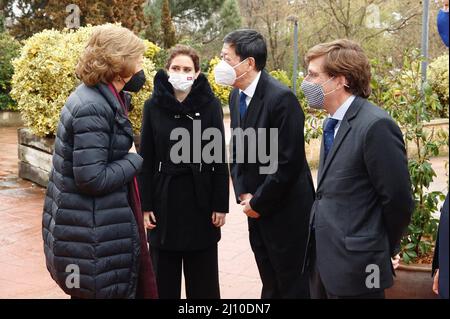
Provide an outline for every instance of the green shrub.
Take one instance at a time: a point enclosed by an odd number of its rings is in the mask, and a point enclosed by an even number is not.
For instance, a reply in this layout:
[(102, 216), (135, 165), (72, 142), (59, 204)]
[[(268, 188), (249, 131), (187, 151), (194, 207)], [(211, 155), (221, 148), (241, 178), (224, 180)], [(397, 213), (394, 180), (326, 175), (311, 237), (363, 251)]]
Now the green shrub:
[(9, 95), (11, 88), (11, 81), (14, 70), (11, 61), (15, 58), (20, 54), (20, 43), (6, 33), (0, 33), (0, 110), (13, 110), (17, 107), (13, 99)]
[(428, 190), (436, 175), (431, 163), (431, 157), (439, 156), (439, 149), (444, 145), (448, 145), (448, 134), (443, 130), (436, 132), (427, 132), (423, 125), (431, 120), (433, 112), (441, 110), (441, 106), (437, 95), (427, 83), (424, 88), (424, 96), (422, 96), (421, 81), (421, 56), (418, 50), (404, 53), (404, 62), (402, 68), (393, 70), (385, 82), (388, 89), (384, 94), (382, 99), (386, 102), (384, 106), (403, 129), (405, 142), (414, 146), (414, 154), (409, 154), (408, 166), (410, 175), (415, 205), (411, 220), (405, 235), (402, 239), (401, 244), (402, 259), (407, 263), (426, 260), (431, 256), (433, 243), (436, 239), (438, 220), (432, 216), (438, 209), (438, 204), (446, 197), (442, 192)]
[[(55, 134), (61, 110), (70, 94), (80, 83), (75, 74), (75, 67), (80, 55), (83, 51), (90, 36), (95, 27), (89, 26), (81, 28), (76, 31), (68, 31), (45, 30), (26, 40), (20, 56), (13, 61), (14, 73), (12, 84), (11, 96), (17, 101), (18, 106), (26, 125), (32, 129), (33, 133), (39, 136), (51, 136)], [(151, 95), (155, 71), (153, 62), (145, 56), (143, 68), (147, 78), (147, 82), (143, 90), (133, 96), (133, 103), (134, 109), (129, 115), (136, 133), (140, 130), (143, 102)], [(148, 49), (146, 55), (157, 50), (153, 47)]]

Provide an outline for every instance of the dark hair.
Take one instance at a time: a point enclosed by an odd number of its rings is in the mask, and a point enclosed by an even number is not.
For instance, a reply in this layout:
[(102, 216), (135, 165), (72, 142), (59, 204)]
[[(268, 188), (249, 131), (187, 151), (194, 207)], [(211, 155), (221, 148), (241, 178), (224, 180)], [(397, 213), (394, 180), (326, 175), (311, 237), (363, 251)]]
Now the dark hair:
[(225, 36), (224, 43), (228, 44), (235, 49), (236, 54), (241, 58), (241, 62), (247, 58), (252, 57), (255, 59), (256, 68), (259, 72), (265, 68), (267, 59), (267, 48), (266, 43), (264, 38), (261, 34), (254, 30), (248, 29), (241, 29), (232, 32)]
[(166, 65), (166, 69), (169, 69), (173, 59), (178, 56), (180, 55), (184, 55), (188, 56), (192, 59), (194, 66), (195, 72), (198, 72), (200, 69), (200, 61), (198, 53), (192, 48), (188, 46), (184, 45), (178, 44), (170, 50), (169, 58), (168, 59)]

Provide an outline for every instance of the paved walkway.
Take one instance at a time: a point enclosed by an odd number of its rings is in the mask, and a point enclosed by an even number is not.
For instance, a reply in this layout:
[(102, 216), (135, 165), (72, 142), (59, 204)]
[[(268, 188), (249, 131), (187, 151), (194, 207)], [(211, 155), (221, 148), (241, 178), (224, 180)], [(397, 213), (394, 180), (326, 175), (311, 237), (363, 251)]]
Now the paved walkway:
[[(46, 269), (43, 251), (43, 244), (41, 236), (41, 216), (45, 190), (27, 181), (17, 178), (17, 129), (0, 127), (0, 298), (68, 298), (54, 283)], [(234, 202), (234, 197), (230, 196), (230, 210), (219, 246), (219, 260), (221, 293), (223, 298), (259, 298), (261, 286), (257, 269), (249, 243), (246, 217), (241, 211), (240, 207)], [(438, 158), (433, 160), (433, 167), (437, 170), (438, 180), (432, 185), (432, 189), (445, 190), (447, 177), (444, 163), (447, 158)], [(318, 173), (313, 170), (313, 177)]]

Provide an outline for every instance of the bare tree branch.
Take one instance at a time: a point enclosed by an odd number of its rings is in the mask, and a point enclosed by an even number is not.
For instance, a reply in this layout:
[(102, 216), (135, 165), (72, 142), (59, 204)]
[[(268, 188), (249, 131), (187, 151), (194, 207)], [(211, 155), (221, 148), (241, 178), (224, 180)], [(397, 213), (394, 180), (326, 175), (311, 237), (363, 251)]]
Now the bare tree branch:
[(409, 21), (420, 14), (416, 12), (405, 18), (401, 20), (401, 22), (396, 26), (390, 26), (382, 29), (372, 34), (365, 37), (361, 40), (361, 42), (365, 42), (370, 39), (375, 37), (383, 33), (388, 32), (392, 33), (402, 29), (407, 25), (408, 21)]

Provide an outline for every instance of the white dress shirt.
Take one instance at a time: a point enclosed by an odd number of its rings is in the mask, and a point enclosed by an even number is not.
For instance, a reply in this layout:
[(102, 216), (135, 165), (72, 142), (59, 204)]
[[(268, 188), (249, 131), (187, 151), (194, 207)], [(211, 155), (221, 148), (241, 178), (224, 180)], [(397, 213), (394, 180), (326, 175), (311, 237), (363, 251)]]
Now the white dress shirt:
[[(250, 85), (243, 91), (246, 95), (246, 103), (247, 107), (248, 107), (255, 93), (261, 75), (261, 71), (259, 71), (256, 77)], [(239, 93), (243, 92), (241, 91), (243, 90), (239, 90)]]
[(356, 97), (353, 95), (351, 95), (336, 111), (333, 115), (329, 116), (332, 118), (338, 120), (338, 122), (334, 129), (334, 136), (335, 138), (338, 131), (338, 130), (343, 119), (351, 104), (352, 104)]

